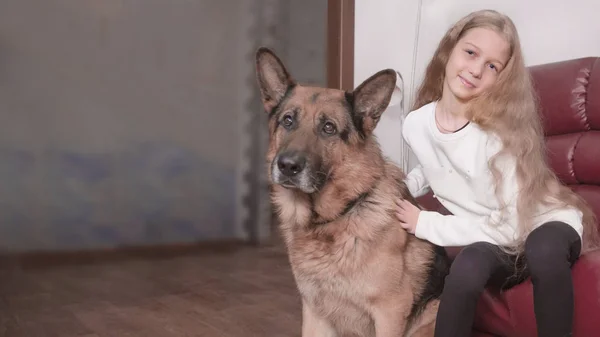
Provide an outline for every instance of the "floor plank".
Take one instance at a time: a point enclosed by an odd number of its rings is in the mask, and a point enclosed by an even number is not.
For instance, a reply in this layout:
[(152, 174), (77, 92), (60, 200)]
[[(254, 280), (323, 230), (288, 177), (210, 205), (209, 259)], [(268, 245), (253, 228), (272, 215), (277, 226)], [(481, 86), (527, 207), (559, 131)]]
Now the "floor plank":
[(236, 250), (194, 253), (170, 257), (149, 256), (97, 263), (24, 268), (15, 263), (0, 269), (0, 337), (179, 337), (300, 336), (301, 313), (299, 300), (286, 255), (280, 247), (244, 247)]

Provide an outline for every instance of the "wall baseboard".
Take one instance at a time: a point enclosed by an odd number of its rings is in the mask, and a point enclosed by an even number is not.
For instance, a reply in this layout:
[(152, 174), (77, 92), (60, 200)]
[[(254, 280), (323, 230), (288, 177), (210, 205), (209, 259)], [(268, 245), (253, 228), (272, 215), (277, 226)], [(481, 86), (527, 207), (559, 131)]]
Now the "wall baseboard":
[(62, 266), (107, 263), (135, 259), (156, 259), (171, 258), (194, 254), (212, 254), (217, 253), (222, 254), (233, 253), (244, 247), (255, 246), (247, 242), (239, 240), (224, 240), (220, 241), (213, 241), (189, 243), (154, 245), (126, 246), (114, 248), (100, 249), (58, 251), (58, 250), (0, 253), (0, 269), (35, 269)]

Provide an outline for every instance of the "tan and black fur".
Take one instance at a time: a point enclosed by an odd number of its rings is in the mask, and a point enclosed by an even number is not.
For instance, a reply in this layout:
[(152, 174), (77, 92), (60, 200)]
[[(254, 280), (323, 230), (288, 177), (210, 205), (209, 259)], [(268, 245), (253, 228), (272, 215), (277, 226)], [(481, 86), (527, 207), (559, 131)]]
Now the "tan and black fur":
[(291, 265), (302, 301), (303, 311), (302, 337), (374, 336), (378, 337), (432, 336), (439, 298), (449, 266), (444, 250), (407, 233), (399, 224), (395, 216), (395, 198), (406, 198), (416, 204), (403, 181), (404, 173), (395, 165), (385, 159), (372, 133), (381, 115), (388, 105), (395, 87), (396, 73), (392, 70), (379, 71), (350, 92), (340, 90), (302, 86), (294, 81), (278, 57), (267, 48), (260, 48), (256, 55), (257, 76), (263, 104), (268, 115), (270, 138), (267, 160), (273, 202), (277, 209)]

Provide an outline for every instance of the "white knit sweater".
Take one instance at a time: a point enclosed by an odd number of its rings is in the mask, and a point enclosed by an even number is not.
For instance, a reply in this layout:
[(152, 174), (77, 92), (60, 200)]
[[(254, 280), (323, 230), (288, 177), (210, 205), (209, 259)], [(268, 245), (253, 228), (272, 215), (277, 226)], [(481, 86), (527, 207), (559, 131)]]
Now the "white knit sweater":
[[(500, 161), (503, 174), (503, 196), (506, 207), (502, 212), (494, 191), (493, 177), (488, 167), (488, 160), (502, 148), (499, 138), (485, 132), (473, 122), (455, 133), (445, 134), (439, 131), (435, 122), (435, 109), (437, 102), (432, 102), (408, 114), (403, 123), (403, 136), (420, 163), (407, 175), (406, 181), (411, 193), (416, 197), (424, 195), (431, 189), (438, 200), (452, 215), (445, 216), (437, 212), (421, 210), (416, 227), (416, 236), (442, 246), (461, 246), (481, 241), (503, 246), (515, 241), (517, 232), (517, 219), (516, 204), (519, 191), (513, 158), (504, 158)], [(550, 221), (561, 221), (571, 225), (582, 237), (582, 212), (573, 208), (541, 209), (535, 219), (534, 228)]]

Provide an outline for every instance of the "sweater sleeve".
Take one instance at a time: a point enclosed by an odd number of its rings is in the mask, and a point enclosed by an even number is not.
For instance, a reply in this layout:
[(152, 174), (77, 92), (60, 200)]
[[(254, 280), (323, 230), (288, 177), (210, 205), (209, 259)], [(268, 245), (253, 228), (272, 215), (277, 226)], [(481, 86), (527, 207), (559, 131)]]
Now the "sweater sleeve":
[(405, 179), (405, 182), (412, 196), (416, 198), (424, 195), (429, 192), (430, 188), (429, 189), (429, 184), (424, 174), (422, 166), (419, 164), (409, 172)]
[[(429, 184), (425, 176), (422, 165), (419, 164), (411, 170), (406, 176), (404, 180), (410, 192), (413, 197), (417, 198), (426, 194), (430, 189)], [(412, 149), (412, 138), (414, 133), (413, 131), (415, 127), (414, 124), (414, 120), (410, 114), (405, 116), (404, 117), (402, 127), (402, 136), (407, 145)]]
[[(512, 159), (501, 158), (499, 168), (502, 175), (502, 197), (504, 201), (504, 209), (496, 209), (489, 214), (476, 218), (446, 215), (431, 211), (421, 211), (417, 222), (415, 234), (418, 238), (424, 239), (440, 246), (462, 246), (482, 241), (498, 245), (506, 245), (512, 243), (516, 238), (518, 218), (517, 216), (518, 182), (516, 174), (516, 162)], [(491, 193), (491, 197), (495, 197), (495, 193)]]
[(506, 245), (514, 241), (515, 237), (515, 230), (505, 223), (496, 226), (492, 223), (498, 222), (501, 216), (496, 210), (489, 216), (474, 219), (461, 217), (452, 215), (443, 215), (437, 212), (431, 211), (421, 211), (417, 223), (415, 236), (441, 246), (449, 247), (454, 246), (463, 246), (478, 242), (486, 242), (497, 245)]

